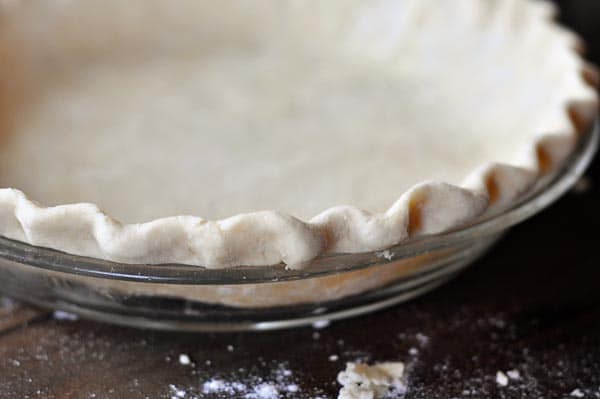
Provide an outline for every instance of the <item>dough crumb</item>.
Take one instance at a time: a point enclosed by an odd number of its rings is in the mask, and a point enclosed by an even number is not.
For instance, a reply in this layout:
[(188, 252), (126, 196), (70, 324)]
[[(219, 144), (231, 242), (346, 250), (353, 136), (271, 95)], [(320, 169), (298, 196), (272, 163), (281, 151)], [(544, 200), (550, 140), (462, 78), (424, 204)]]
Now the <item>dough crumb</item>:
[(404, 364), (400, 362), (385, 362), (370, 366), (366, 364), (358, 363), (347, 363), (345, 370), (340, 372), (337, 378), (342, 387), (339, 392), (338, 399), (372, 399), (383, 398), (391, 392), (395, 392), (402, 395), (405, 391), (405, 387), (401, 380), (404, 370)]

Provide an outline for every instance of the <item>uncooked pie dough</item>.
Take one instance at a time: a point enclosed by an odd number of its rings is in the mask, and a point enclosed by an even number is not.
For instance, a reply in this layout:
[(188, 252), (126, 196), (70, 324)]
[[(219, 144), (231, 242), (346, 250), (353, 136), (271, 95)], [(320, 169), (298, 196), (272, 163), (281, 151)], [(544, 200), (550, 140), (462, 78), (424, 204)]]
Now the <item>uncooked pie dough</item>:
[(405, 389), (401, 380), (404, 373), (404, 364), (400, 362), (384, 362), (370, 365), (360, 363), (347, 363), (345, 370), (338, 373), (338, 381), (342, 386), (339, 392), (338, 399), (382, 399), (395, 390), (397, 394), (393, 397), (403, 395)]
[(0, 53), (8, 61), (0, 69), (0, 84), (11, 89), (0, 97), (4, 127), (0, 142), (0, 187), (15, 188), (0, 190), (0, 235), (77, 254), (128, 262), (179, 262), (214, 267), (284, 263), (296, 268), (323, 252), (356, 252), (381, 249), (415, 235), (435, 233), (467, 223), (493, 206), (505, 205), (529, 188), (540, 171), (540, 142), (544, 161), (556, 166), (575, 144), (575, 131), (566, 109), (570, 101), (592, 103), (596, 96), (579, 75), (584, 63), (572, 50), (577, 40), (551, 22), (552, 7), (542, 2), (462, 0), (448, 8), (426, 1), (393, 0), (330, 2), (280, 0), (212, 2), (120, 1), (10, 2), (1, 6)]
[[(175, 58), (160, 54), (149, 59), (112, 60), (108, 63), (73, 65), (34, 88), (36, 99), (23, 110), (8, 144), (0, 148), (0, 184), (21, 189), (46, 205), (93, 201), (109, 214), (125, 222), (141, 222), (179, 214), (200, 215), (208, 219), (219, 219), (240, 213), (275, 209), (306, 220), (331, 207), (344, 203), (383, 213), (407, 188), (429, 179), (458, 184), (476, 167), (491, 159), (510, 159), (516, 147), (531, 138), (526, 135), (505, 135), (518, 128), (521, 115), (506, 115), (506, 109), (494, 108), (486, 116), (497, 122), (492, 125), (471, 114), (474, 102), (488, 93), (482, 85), (473, 93), (460, 94), (453, 81), (446, 85), (419, 77), (415, 71), (399, 73), (383, 64), (348, 57), (307, 61), (308, 55), (284, 51), (279, 54), (267, 50), (240, 49), (240, 53), (208, 54), (202, 51)], [(465, 80), (474, 71), (461, 71), (458, 80)], [(540, 129), (533, 123), (524, 130), (532, 134)]]

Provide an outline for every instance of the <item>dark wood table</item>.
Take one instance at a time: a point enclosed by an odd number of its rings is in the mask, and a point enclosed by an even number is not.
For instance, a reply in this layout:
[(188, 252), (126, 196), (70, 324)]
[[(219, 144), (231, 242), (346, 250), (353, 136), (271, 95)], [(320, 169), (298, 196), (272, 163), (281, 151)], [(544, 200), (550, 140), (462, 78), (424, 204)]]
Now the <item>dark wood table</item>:
[[(323, 329), (308, 328), (264, 333), (209, 334), (180, 334), (138, 330), (64, 318), (8, 300), (0, 300), (0, 398), (164, 398), (227, 397), (267, 398), (270, 391), (252, 391), (266, 384), (276, 387), (283, 398), (333, 398), (339, 388), (334, 378), (347, 361), (401, 360), (407, 364), (407, 398), (600, 398), (600, 162), (596, 162), (589, 173), (591, 185), (586, 192), (571, 192), (551, 208), (515, 229), (483, 259), (446, 286), (411, 302), (368, 316), (334, 323)], [(589, 58), (600, 62), (600, 0), (566, 0), (561, 2), (564, 20), (583, 34), (589, 43)], [(497, 382), (498, 370), (509, 376), (505, 387)]]

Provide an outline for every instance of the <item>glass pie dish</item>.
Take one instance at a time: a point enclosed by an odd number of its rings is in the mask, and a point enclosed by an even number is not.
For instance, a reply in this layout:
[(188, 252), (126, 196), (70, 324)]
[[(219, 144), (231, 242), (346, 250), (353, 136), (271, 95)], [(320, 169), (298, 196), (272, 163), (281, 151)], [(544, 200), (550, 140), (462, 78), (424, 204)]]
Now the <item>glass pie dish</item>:
[(26, 301), (116, 323), (158, 328), (220, 330), (276, 328), (354, 315), (397, 303), (439, 285), (486, 251), (507, 228), (549, 204), (570, 186), (586, 165), (595, 146), (596, 134), (586, 134), (597, 113), (598, 73), (581, 57), (582, 40), (555, 22), (556, 9), (546, 2), (464, 0), (456, 7), (442, 8), (434, 1), (288, 1), (232, 2), (225, 5), (184, 0), (176, 7), (164, 0), (117, 2), (53, 2), (41, 1), (0, 3), (0, 227), (0, 290)]
[(309, 324), (322, 319), (340, 319), (378, 310), (402, 302), (426, 292), (449, 280), (483, 254), (512, 226), (537, 213), (552, 203), (573, 186), (589, 164), (598, 146), (599, 132), (597, 122), (593, 129), (582, 137), (575, 151), (561, 167), (540, 179), (530, 192), (508, 208), (486, 215), (467, 226), (437, 235), (419, 238), (383, 250), (356, 254), (323, 254), (301, 269), (289, 270), (283, 265), (213, 269), (177, 264), (127, 264), (72, 255), (0, 237), (0, 292), (38, 306), (65, 310), (88, 318), (136, 327), (196, 331), (264, 330)]

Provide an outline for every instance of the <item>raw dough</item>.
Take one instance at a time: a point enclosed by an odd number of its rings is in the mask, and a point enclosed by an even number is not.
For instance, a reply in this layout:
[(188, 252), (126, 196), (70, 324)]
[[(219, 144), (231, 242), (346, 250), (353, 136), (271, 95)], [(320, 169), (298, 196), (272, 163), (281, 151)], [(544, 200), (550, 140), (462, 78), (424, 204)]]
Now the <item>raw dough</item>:
[(401, 381), (404, 371), (404, 364), (400, 362), (385, 362), (375, 364), (371, 366), (359, 363), (347, 363), (345, 370), (340, 372), (337, 378), (342, 387), (339, 392), (338, 399), (381, 399), (385, 397), (391, 389), (401, 393), (405, 389)]

